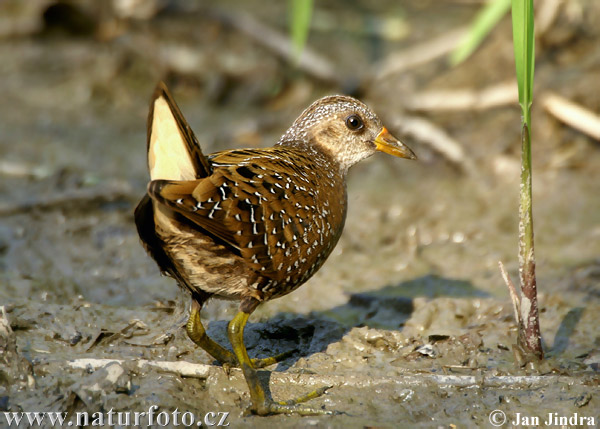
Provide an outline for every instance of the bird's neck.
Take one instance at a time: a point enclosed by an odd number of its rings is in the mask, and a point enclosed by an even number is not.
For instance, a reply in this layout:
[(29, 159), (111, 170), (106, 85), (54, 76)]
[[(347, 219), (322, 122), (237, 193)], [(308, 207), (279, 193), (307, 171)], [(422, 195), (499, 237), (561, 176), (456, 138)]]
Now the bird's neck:
[(345, 177), (348, 170), (346, 166), (340, 164), (339, 162), (331, 151), (315, 142), (308, 142), (301, 140), (290, 140), (282, 139), (274, 146), (278, 147), (282, 147), (299, 150), (312, 159), (320, 161), (321, 164), (330, 166), (330, 168), (338, 170), (342, 177)]

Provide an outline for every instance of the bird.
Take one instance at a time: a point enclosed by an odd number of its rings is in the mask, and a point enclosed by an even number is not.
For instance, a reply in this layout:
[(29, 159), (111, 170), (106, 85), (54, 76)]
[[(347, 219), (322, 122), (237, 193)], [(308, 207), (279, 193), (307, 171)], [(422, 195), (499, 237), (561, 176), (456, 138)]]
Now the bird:
[[(336, 245), (342, 233), (347, 211), (346, 176), (352, 166), (379, 151), (401, 158), (416, 159), (414, 152), (390, 133), (371, 109), (357, 99), (342, 95), (327, 96), (316, 101), (306, 108), (273, 147), (227, 150), (205, 155), (197, 139), (164, 82), (160, 82), (153, 93), (147, 125), (147, 159), (150, 178), (146, 192), (135, 210), (135, 222), (143, 247), (156, 262), (161, 272), (173, 278), (191, 297), (191, 308), (185, 328), (190, 339), (223, 365), (241, 367), (248, 386), (251, 400), (250, 412), (260, 415), (288, 413), (310, 414), (319, 413), (303, 403), (323, 394), (328, 387), (318, 389), (302, 397), (285, 401), (274, 401), (260, 382), (257, 370), (286, 358), (289, 354), (260, 359), (250, 359), (243, 338), (245, 325), (253, 311), (264, 302), (287, 295), (303, 284), (321, 267)], [(239, 301), (239, 311), (228, 324), (227, 333), (233, 352), (210, 338), (201, 322), (200, 311), (210, 297)]]

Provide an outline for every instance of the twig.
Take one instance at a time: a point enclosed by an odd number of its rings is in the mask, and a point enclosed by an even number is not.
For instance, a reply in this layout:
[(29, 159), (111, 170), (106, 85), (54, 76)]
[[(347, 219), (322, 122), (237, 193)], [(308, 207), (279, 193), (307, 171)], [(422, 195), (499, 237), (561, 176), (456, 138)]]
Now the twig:
[(467, 32), (467, 27), (463, 27), (446, 32), (444, 32), (441, 36), (413, 46), (405, 50), (389, 56), (373, 68), (378, 71), (375, 76), (375, 80), (383, 80), (391, 75), (400, 73), (406, 70), (434, 60), (451, 52), (459, 43)]
[(43, 167), (38, 167), (22, 163), (18, 163), (13, 161), (0, 160), (0, 174), (10, 177), (23, 178), (28, 178), (41, 179), (50, 176), (50, 169)]
[(6, 308), (3, 304), (1, 307), (0, 305), (0, 338), (6, 338), (11, 335), (13, 334), (6, 312)]
[(407, 109), (414, 111), (451, 111), (474, 110), (483, 110), (513, 104), (518, 100), (518, 96), (515, 82), (511, 81), (491, 86), (479, 91), (467, 89), (459, 90), (442, 90), (417, 93), (404, 98), (404, 104)]
[(515, 314), (515, 318), (520, 330), (523, 325), (521, 317), (521, 300), (520, 295), (517, 290), (514, 284), (510, 278), (502, 262), (503, 261), (498, 261), (499, 267), (503, 278), (509, 290), (509, 293), (511, 297)]
[[(434, 384), (440, 387), (470, 387), (517, 388), (521, 387), (538, 388), (549, 386), (558, 383), (582, 383), (581, 375), (577, 378), (563, 375), (487, 376), (483, 373), (479, 375), (450, 375), (421, 373), (417, 375), (387, 376), (376, 377), (357, 374), (352, 376), (331, 374), (324, 375), (288, 372), (271, 372), (271, 378), (273, 382), (307, 386), (316, 385), (322, 385), (343, 386), (355, 388), (388, 385), (412, 387)], [(225, 375), (222, 367), (213, 365), (195, 364), (183, 361), (151, 361), (143, 359), (137, 360), (107, 359), (92, 359), (82, 358), (66, 362), (66, 366), (76, 369), (99, 369), (113, 362), (126, 365), (131, 364), (140, 369), (153, 368), (185, 377), (200, 378), (204, 379), (212, 375)], [(241, 369), (231, 367), (229, 376), (242, 376)], [(597, 379), (597, 376), (591, 376), (590, 379)]]
[(438, 127), (430, 121), (420, 117), (412, 116), (396, 117), (393, 121), (393, 126), (403, 134), (411, 136), (427, 144), (442, 155), (448, 160), (465, 172), (470, 173), (474, 173), (475, 169), (473, 161), (466, 154), (462, 146), (442, 129)]
[(143, 359), (128, 361), (120, 359), (104, 359), (82, 358), (71, 361), (67, 361), (67, 365), (72, 368), (81, 369), (88, 369), (86, 368), (98, 369), (103, 367), (112, 362), (116, 362), (122, 364), (129, 362), (133, 363), (138, 369), (143, 370), (150, 368), (158, 369), (168, 372), (177, 374), (183, 377), (190, 377), (203, 379), (207, 378), (213, 366), (209, 365), (188, 363), (184, 361), (151, 361)]
[(542, 103), (544, 107), (548, 112), (559, 120), (599, 141), (600, 139), (600, 116), (582, 106), (556, 94), (548, 94), (542, 98)]
[(556, 19), (559, 15), (560, 9), (564, 2), (563, 0), (545, 0), (539, 4), (539, 5), (535, 19), (536, 23), (536, 27), (535, 31), (537, 37), (542, 37), (552, 26)]
[(217, 19), (231, 26), (249, 37), (259, 44), (267, 48), (287, 61), (297, 60), (296, 66), (306, 73), (316, 78), (327, 82), (331, 82), (339, 85), (342, 83), (341, 76), (329, 60), (307, 47), (304, 48), (299, 58), (296, 60), (295, 55), (294, 47), (290, 38), (276, 30), (257, 20), (247, 13), (210, 9), (209, 12)]

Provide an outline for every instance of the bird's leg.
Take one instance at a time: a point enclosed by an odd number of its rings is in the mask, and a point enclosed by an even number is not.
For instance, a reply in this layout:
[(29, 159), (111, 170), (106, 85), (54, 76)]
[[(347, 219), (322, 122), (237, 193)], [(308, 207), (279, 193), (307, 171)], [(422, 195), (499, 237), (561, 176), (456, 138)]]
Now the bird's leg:
[(260, 415), (294, 413), (304, 415), (330, 414), (330, 412), (320, 409), (313, 409), (309, 407), (301, 405), (301, 403), (322, 395), (330, 387), (321, 388), (299, 398), (292, 400), (275, 402), (267, 395), (259, 379), (256, 367), (248, 355), (243, 339), (244, 329), (250, 315), (258, 305), (258, 301), (252, 298), (241, 301), (240, 310), (228, 325), (228, 335), (236, 357), (243, 372), (248, 385), (252, 402), (251, 411)]
[(235, 366), (237, 365), (237, 361), (234, 355), (228, 350), (210, 338), (207, 334), (201, 321), (200, 314), (201, 304), (194, 299), (192, 302), (192, 306), (189, 318), (186, 325), (186, 331), (190, 339), (214, 358), (224, 365)]
[[(200, 316), (201, 304), (194, 299), (192, 305), (190, 315), (186, 324), (186, 331), (190, 339), (197, 345), (203, 349), (222, 364), (229, 367), (234, 367), (238, 365), (238, 361), (235, 355), (213, 340), (208, 336), (202, 323)], [(250, 359), (255, 368), (262, 368), (280, 362), (293, 354), (297, 350), (291, 350), (272, 357), (260, 359)]]

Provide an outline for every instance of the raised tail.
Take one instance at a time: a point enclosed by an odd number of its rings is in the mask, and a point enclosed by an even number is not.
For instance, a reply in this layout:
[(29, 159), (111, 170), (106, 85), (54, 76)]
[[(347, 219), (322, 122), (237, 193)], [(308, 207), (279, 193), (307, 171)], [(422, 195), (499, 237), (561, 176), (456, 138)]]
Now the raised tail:
[(193, 180), (209, 176), (213, 172), (210, 164), (202, 152), (198, 141), (193, 132), (177, 105), (164, 82), (159, 82), (154, 92), (151, 102), (147, 125), (147, 142), (148, 164), (151, 180)]

